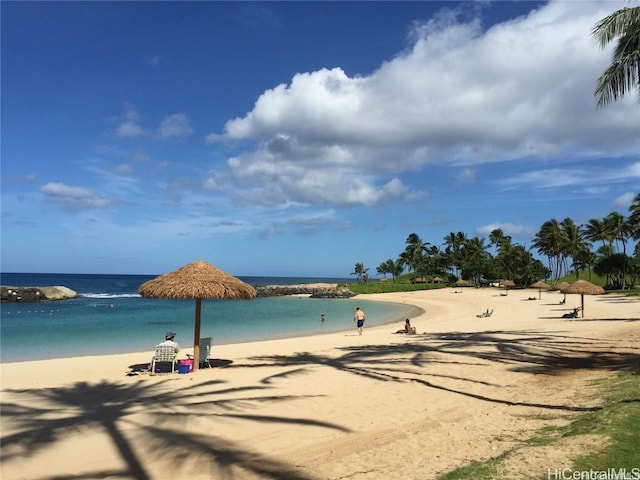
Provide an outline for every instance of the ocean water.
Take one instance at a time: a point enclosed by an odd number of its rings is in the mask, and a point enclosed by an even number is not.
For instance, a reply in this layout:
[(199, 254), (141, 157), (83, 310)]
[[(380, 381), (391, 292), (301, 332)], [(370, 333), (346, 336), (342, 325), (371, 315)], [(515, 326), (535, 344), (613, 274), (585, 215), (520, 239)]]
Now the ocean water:
[[(140, 297), (136, 291), (140, 285), (155, 276), (141, 275), (35, 274), (1, 273), (0, 280), (1, 285), (18, 286), (65, 286), (77, 292), (81, 297), (68, 300), (39, 303), (2, 304), (0, 310), (0, 362), (4, 363), (31, 360), (149, 351), (164, 338), (164, 333), (169, 330), (177, 333), (176, 340), (184, 347), (193, 346), (195, 306), (195, 300), (148, 299)], [(366, 327), (399, 321), (413, 314), (414, 307), (405, 305), (367, 301), (364, 296), (347, 299), (314, 299), (288, 296), (261, 298), (250, 300), (202, 300), (201, 337), (211, 336), (217, 345), (261, 340), (305, 336), (353, 329), (353, 313), (357, 305), (367, 313)], [(251, 285), (287, 285), (305, 283), (346, 283), (354, 280), (345, 278), (248, 277), (239, 277)], [(325, 314), (326, 321), (320, 322), (320, 314)]]

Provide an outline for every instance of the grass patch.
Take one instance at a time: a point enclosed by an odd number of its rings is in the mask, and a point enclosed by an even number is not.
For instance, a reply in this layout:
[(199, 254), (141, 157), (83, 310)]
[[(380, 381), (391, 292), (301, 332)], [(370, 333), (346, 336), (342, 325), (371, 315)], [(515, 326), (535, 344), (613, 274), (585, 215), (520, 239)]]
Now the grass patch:
[(631, 371), (623, 372), (612, 379), (608, 379), (598, 382), (605, 399), (605, 407), (600, 411), (589, 415), (594, 432), (606, 435), (610, 439), (610, 443), (601, 451), (588, 454), (576, 458), (574, 462), (574, 470), (604, 470), (610, 468), (616, 469), (625, 468), (630, 473), (632, 469), (636, 468), (636, 478), (640, 478), (640, 365)]
[(560, 427), (554, 426), (546, 426), (541, 429), (533, 436), (525, 440), (525, 444), (531, 446), (548, 446), (553, 444), (563, 435), (558, 431)]
[(497, 458), (482, 462), (475, 462), (467, 466), (458, 468), (439, 477), (439, 480), (490, 480), (498, 478), (502, 461), (502, 457), (497, 457)]
[(397, 292), (417, 291), (422, 290), (431, 290), (444, 288), (444, 285), (440, 284), (412, 284), (408, 282), (390, 282), (359, 283), (347, 284), (347, 286), (353, 293), (360, 294), (388, 293)]
[[(510, 455), (517, 451), (526, 453), (527, 449), (554, 446), (561, 448), (561, 440), (565, 438), (596, 434), (608, 439), (599, 450), (584, 453), (572, 459), (572, 465), (562, 466), (571, 468), (573, 472), (604, 471), (610, 469), (617, 472), (625, 469), (630, 478), (640, 478), (640, 364), (633, 369), (619, 372), (615, 375), (596, 382), (597, 397), (602, 399), (603, 407), (596, 411), (579, 414), (568, 425), (543, 427), (533, 436), (525, 440), (524, 446), (517, 447), (510, 452), (506, 452), (497, 458), (460, 467), (437, 478), (441, 480), (457, 480), (472, 479), (493, 480), (502, 479), (501, 473), (507, 469)], [(538, 478), (547, 478), (545, 473), (541, 472)]]
[(387, 281), (376, 281), (365, 283), (348, 283), (346, 287), (356, 294), (363, 294), (386, 293), (414, 291), (438, 289), (447, 287), (444, 283), (411, 283), (411, 278), (415, 277), (415, 275), (404, 274), (394, 280), (389, 278)]

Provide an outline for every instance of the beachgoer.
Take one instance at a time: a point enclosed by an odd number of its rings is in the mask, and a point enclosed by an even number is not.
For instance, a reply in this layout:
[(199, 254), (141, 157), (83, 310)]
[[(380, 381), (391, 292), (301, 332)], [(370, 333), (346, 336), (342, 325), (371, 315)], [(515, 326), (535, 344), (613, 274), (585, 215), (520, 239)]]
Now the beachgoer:
[(180, 351), (180, 347), (178, 343), (176, 343), (174, 339), (175, 339), (176, 333), (170, 331), (165, 334), (165, 341), (157, 345), (158, 346), (173, 346), (176, 354)]
[(360, 336), (361, 334), (362, 336), (364, 321), (365, 323), (365, 313), (358, 307), (357, 306), (354, 316), (354, 320), (357, 324), (357, 330)]
[(403, 329), (397, 331), (394, 333), (403, 333), (407, 334), (411, 333), (411, 328), (410, 319), (407, 318), (405, 321), (405, 325)]
[(325, 320), (325, 314), (321, 314), (321, 322), (324, 322)]
[[(176, 335), (177, 334), (171, 331), (167, 331), (165, 335), (165, 341), (158, 344), (155, 348), (162, 346), (169, 346), (173, 347), (174, 351), (173, 363), (176, 364), (178, 363), (178, 355), (177, 355), (180, 350), (180, 346), (174, 340)], [(152, 375), (156, 373), (152, 371), (153, 359), (150, 363), (148, 368)]]

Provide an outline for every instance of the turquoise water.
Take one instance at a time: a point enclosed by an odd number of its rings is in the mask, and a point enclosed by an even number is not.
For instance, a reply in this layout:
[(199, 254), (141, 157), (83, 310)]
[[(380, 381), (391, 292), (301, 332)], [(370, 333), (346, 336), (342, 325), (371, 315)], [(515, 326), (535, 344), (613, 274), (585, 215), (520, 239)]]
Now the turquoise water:
[[(193, 345), (195, 306), (194, 300), (173, 300), (140, 298), (137, 294), (138, 286), (154, 276), (108, 275), (70, 275), (2, 274), (2, 285), (23, 286), (64, 285), (81, 294), (80, 298), (55, 302), (24, 304), (2, 304), (0, 330), (0, 361), (4, 363), (17, 361), (147, 351), (164, 339), (164, 334), (168, 329), (177, 333), (176, 341), (186, 348)], [(206, 300), (202, 302), (201, 337), (211, 336), (218, 345), (258, 340), (293, 337), (348, 330), (353, 328), (353, 312), (358, 305), (367, 313), (367, 326), (379, 325), (402, 320), (413, 313), (413, 306), (366, 301), (362, 298), (342, 299), (315, 299), (296, 297), (270, 297), (251, 300)], [(321, 282), (344, 283), (350, 279), (326, 279), (245, 277), (241, 278), (252, 285), (310, 283)], [(325, 322), (320, 321), (320, 314), (325, 314)]]

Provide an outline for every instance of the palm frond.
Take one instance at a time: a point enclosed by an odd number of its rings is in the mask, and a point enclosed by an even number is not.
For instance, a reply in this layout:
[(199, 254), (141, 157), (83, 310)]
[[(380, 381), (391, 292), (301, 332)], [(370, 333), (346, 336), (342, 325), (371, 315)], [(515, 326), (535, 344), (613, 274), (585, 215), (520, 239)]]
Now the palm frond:
[(619, 99), (633, 89), (638, 88), (638, 98), (640, 102), (640, 7), (620, 9), (599, 22), (593, 27), (592, 34), (603, 48), (612, 41), (617, 40), (611, 65), (606, 69), (598, 79), (594, 93), (598, 107), (602, 107)]
[(624, 8), (615, 12), (601, 20), (593, 27), (592, 34), (596, 39), (600, 46), (604, 47), (616, 38), (624, 35), (630, 25), (640, 25), (640, 7), (633, 7), (631, 8)]

